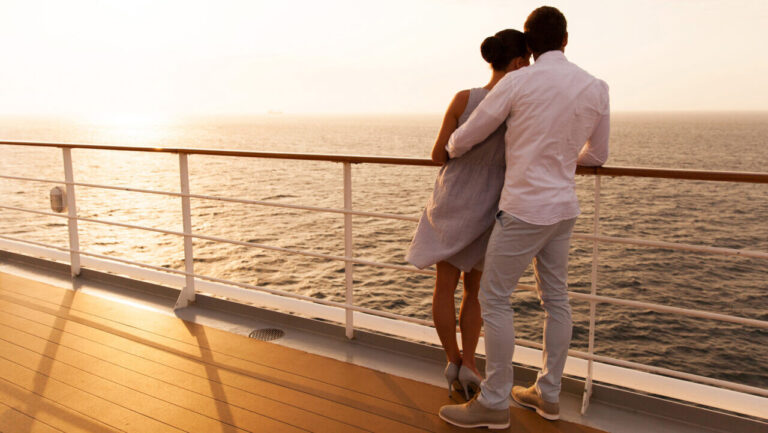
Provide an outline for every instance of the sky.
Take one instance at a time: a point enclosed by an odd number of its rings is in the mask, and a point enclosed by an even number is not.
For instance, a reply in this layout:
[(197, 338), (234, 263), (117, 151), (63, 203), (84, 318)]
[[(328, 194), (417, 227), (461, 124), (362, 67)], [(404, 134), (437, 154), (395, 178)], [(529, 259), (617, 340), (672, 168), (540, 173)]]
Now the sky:
[[(456, 91), (486, 84), (491, 70), (478, 53), (481, 40), (505, 28), (521, 29), (528, 13), (544, 3), (524, 0), (323, 0), (219, 1), (173, 0), (3, 0), (0, 4), (0, 54), (0, 115), (113, 116), (166, 117), (190, 115), (250, 115), (276, 111), (301, 114), (389, 114), (442, 113)], [(768, 36), (768, 0), (577, 0), (546, 3), (559, 8), (568, 20), (569, 42), (565, 52), (570, 60), (609, 83), (612, 111), (703, 110), (768, 110)]]

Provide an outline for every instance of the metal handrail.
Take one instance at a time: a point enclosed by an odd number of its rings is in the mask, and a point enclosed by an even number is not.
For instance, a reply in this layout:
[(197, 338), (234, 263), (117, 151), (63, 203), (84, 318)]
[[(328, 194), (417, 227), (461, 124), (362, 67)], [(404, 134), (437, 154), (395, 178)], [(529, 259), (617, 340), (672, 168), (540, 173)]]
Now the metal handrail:
[(112, 150), (179, 154), (260, 158), (336, 162), (357, 164), (362, 163), (426, 166), (439, 166), (440, 164), (427, 159), (423, 159), (404, 157), (372, 156), (328, 154), (270, 152), (208, 149), (135, 146), (120, 146), (67, 143), (47, 143), (16, 141), (0, 141), (0, 145), (13, 145), (37, 147), (49, 147), (69, 149)]
[[(402, 157), (328, 154), (294, 153), (184, 148), (137, 146), (116, 146), (68, 143), (56, 143), (13, 141), (0, 141), (0, 145), (10, 145), (72, 149), (109, 150), (187, 154), (278, 159), (320, 161), (348, 163), (366, 163), (419, 166), (440, 166), (429, 159)], [(768, 183), (768, 173), (721, 171), (668, 169), (636, 167), (586, 167), (578, 166), (575, 174), (619, 177), (621, 176), (731, 182), (760, 183)]]
[(573, 239), (590, 240), (607, 243), (615, 243), (651, 247), (656, 247), (674, 250), (693, 251), (703, 253), (738, 256), (753, 258), (768, 259), (768, 252), (755, 251), (751, 250), (720, 247), (713, 247), (701, 245), (689, 244), (675, 242), (657, 241), (598, 235), (594, 235), (583, 233), (573, 233)]
[[(351, 215), (418, 221), (415, 217), (394, 214), (358, 211), (351, 208), (351, 164), (365, 163), (422, 166), (439, 166), (431, 160), (411, 158), (242, 151), (210, 149), (166, 148), (131, 146), (112, 146), (66, 143), (43, 143), (8, 141), (0, 141), (1, 145), (10, 145), (59, 148), (63, 149), (69, 215), (65, 215), (0, 205), (0, 209), (7, 209), (44, 215), (68, 218), (70, 229), (70, 249), (2, 236), (1, 238), (70, 252), (73, 274), (79, 272), (79, 254), (185, 276), (187, 285), (178, 299), (194, 300), (194, 279), (206, 280), (313, 302), (346, 310), (347, 336), (353, 336), (352, 311), (360, 312), (429, 326), (428, 321), (352, 305), (352, 263), (369, 265), (434, 275), (434, 271), (420, 270), (405, 266), (356, 259), (351, 248)], [(335, 162), (344, 164), (345, 209), (328, 208), (193, 194), (188, 192), (187, 156), (191, 154), (242, 157)], [(345, 256), (329, 255), (195, 234), (190, 231), (188, 202), (190, 198), (213, 200), (345, 214)], [(236, 244), (341, 261), (346, 263), (347, 300), (344, 304), (252, 285), (195, 274), (191, 266), (191, 242), (193, 238)], [(111, 150), (171, 153), (179, 155), (182, 193), (74, 182), (72, 175), (71, 149)], [(74, 190), (75, 186), (174, 196), (186, 203), (184, 232), (171, 231), (77, 216), (75, 212)], [(170, 234), (184, 237), (186, 271), (179, 271), (79, 250), (77, 234), (77, 221), (92, 222)], [(768, 256), (765, 252), (606, 236), (599, 235), (599, 188), (601, 176), (622, 176), (768, 184), (768, 173), (756, 173), (621, 167), (577, 167), (576, 175), (595, 175), (595, 232), (591, 234), (575, 233), (573, 238), (593, 241), (593, 260), (596, 265), (598, 257), (598, 244), (603, 242), (630, 244), (764, 259)], [(596, 266), (593, 266), (592, 293), (569, 292), (572, 298), (590, 302), (590, 337), (594, 332), (594, 306), (599, 303), (607, 303), (695, 317), (726, 321), (762, 328), (768, 328), (768, 321), (596, 295), (597, 283)], [(659, 373), (764, 396), (768, 396), (768, 390), (748, 386), (630, 362), (594, 354), (591, 343), (588, 352), (570, 351), (571, 356), (588, 360), (589, 364), (582, 411), (586, 410), (591, 392), (592, 360), (620, 366)], [(51, 183), (63, 183), (59, 181), (0, 175), (0, 178)], [(540, 347), (537, 343), (521, 341), (523, 346)], [(534, 290), (532, 286), (520, 285), (519, 289)]]

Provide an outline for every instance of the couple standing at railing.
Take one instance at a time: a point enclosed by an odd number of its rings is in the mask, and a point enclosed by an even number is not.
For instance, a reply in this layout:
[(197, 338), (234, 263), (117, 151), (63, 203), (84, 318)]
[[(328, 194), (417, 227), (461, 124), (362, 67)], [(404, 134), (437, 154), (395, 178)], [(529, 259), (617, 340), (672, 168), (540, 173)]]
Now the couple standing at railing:
[[(431, 158), (443, 164), (409, 250), (407, 260), (419, 268), (436, 264), (437, 276), (433, 300), (433, 320), (448, 359), (445, 375), (450, 391), (455, 385), (468, 399), (471, 391), (475, 396), (465, 404), (442, 406), (439, 417), (461, 427), (508, 428), (510, 398), (549, 420), (558, 419), (561, 379), (572, 334), (571, 312), (567, 290), (567, 265), (571, 234), (579, 210), (574, 181), (576, 165), (600, 166), (608, 156), (609, 116), (608, 85), (567, 60), (563, 53), (568, 40), (565, 17), (554, 7), (542, 7), (533, 11), (525, 21), (524, 32), (504, 30), (482, 42), (481, 54), (494, 70), (487, 86), (458, 92), (447, 110)], [(534, 265), (537, 292), (545, 312), (543, 339), (543, 367), (533, 387), (513, 387), (514, 313), (509, 298), (531, 260)], [(454, 291), (463, 272), (464, 294), (459, 317), (463, 352), (456, 341)], [(474, 356), (482, 325), (485, 329), (486, 363), (485, 380), (476, 366)], [(531, 54), (536, 62), (529, 66)]]

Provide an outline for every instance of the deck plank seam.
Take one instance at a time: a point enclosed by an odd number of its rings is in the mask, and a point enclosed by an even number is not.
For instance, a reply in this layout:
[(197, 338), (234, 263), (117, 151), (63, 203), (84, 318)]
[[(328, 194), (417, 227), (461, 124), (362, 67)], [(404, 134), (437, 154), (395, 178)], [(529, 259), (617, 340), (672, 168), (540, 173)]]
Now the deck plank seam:
[[(23, 416), (41, 424), (45, 425), (53, 430), (63, 433), (67, 433), (65, 431), (61, 430), (50, 424), (42, 420), (32, 417), (25, 413), (12, 406), (7, 405), (2, 401), (0, 401), (0, 405), (7, 408)], [(0, 430), (0, 433), (4, 431)]]
[(13, 382), (8, 380), (4, 377), (0, 376), (0, 380), (6, 383), (13, 388), (17, 389), (23, 393), (34, 395), (41, 399), (48, 401), (50, 405), (63, 407), (67, 411), (75, 413), (81, 417), (89, 420), (95, 424), (100, 424), (112, 430), (113, 431), (126, 433), (126, 431), (118, 427), (111, 425), (73, 408), (60, 403), (50, 398), (23, 387)]

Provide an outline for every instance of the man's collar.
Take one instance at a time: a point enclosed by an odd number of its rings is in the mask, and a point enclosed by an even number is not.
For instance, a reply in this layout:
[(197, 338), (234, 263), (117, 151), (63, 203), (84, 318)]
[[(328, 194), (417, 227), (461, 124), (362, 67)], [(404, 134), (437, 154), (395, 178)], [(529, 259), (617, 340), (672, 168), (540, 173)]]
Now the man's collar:
[(559, 50), (552, 50), (541, 54), (535, 61), (536, 64), (542, 61), (546, 62), (562, 60), (567, 60), (563, 52)]

